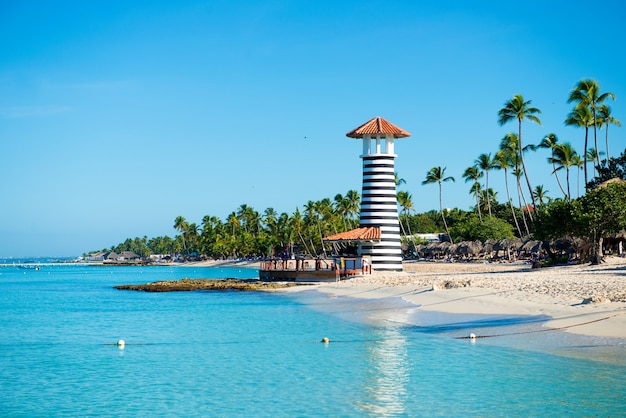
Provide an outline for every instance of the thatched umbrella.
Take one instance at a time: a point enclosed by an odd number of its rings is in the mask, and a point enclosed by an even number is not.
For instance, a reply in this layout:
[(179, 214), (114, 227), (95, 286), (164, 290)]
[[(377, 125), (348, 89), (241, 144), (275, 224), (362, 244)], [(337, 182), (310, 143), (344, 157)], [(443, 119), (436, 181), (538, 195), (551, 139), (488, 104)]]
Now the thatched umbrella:
[(481, 241), (464, 241), (459, 243), (456, 250), (457, 255), (473, 257), (479, 255), (483, 247)]
[(495, 249), (494, 247), (498, 243), (494, 240), (488, 240), (483, 243), (483, 244), (481, 252), (482, 252), (484, 256), (490, 256), (491, 254)]
[[(497, 245), (498, 249), (496, 250), (503, 250), (507, 252), (507, 256), (510, 260), (511, 256), (511, 250), (517, 250), (522, 244), (522, 243), (521, 239), (517, 238), (506, 238), (499, 241), (498, 241)], [(494, 250), (496, 246), (494, 244)]]
[(524, 251), (525, 253), (530, 254), (539, 252), (542, 248), (542, 242), (537, 240), (527, 240), (520, 248), (520, 250)]

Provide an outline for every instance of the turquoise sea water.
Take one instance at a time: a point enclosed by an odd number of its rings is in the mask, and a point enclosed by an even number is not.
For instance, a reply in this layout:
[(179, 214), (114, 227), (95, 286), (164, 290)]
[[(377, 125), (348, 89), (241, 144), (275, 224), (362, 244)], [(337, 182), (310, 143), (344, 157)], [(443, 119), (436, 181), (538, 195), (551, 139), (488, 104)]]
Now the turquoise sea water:
[[(22, 270), (12, 266), (0, 267), (0, 417), (99, 416), (549, 416), (621, 416), (626, 412), (626, 367), (623, 362), (590, 361), (538, 351), (522, 345), (475, 342), (451, 338), (456, 333), (465, 333), (469, 322), (486, 321), (482, 318), (440, 319), (438, 326), (419, 326), (421, 315), (427, 315), (418, 309), (410, 313), (413, 325), (375, 319), (391, 309), (401, 317), (408, 307), (400, 301), (359, 301), (349, 298), (334, 300), (312, 291), (293, 294), (222, 292), (149, 293), (115, 290), (112, 285), (191, 277), (257, 277), (257, 270), (240, 268), (126, 267), (95, 267), (75, 265), (43, 265), (40, 270)], [(535, 318), (488, 320), (485, 327), (503, 329), (512, 321), (517, 329), (534, 326)], [(114, 345), (119, 338), (127, 341), (124, 350)], [(325, 335), (333, 340), (330, 344), (319, 343)], [(618, 354), (623, 347), (612, 345)], [(438, 321), (421, 319), (431, 324)]]

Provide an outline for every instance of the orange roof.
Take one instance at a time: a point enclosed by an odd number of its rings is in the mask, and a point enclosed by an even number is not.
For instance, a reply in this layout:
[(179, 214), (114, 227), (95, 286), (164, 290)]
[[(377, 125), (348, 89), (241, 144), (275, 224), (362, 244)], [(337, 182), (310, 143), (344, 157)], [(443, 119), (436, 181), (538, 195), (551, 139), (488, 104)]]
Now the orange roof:
[(336, 234), (323, 238), (323, 241), (330, 242), (342, 242), (357, 241), (380, 241), (381, 232), (379, 227), (361, 227), (352, 230)]
[(396, 138), (407, 137), (411, 135), (410, 133), (380, 117), (375, 117), (352, 131), (346, 134), (347, 137), (356, 138), (362, 138), (366, 135), (378, 135), (391, 134)]

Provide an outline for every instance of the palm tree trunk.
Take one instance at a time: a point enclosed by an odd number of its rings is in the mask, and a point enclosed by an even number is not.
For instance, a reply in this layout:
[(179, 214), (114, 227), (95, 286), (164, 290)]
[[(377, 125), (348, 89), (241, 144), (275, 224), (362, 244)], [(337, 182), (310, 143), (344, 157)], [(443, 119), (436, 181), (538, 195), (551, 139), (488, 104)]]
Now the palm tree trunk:
[(606, 155), (607, 163), (610, 158), (609, 151), (609, 140), (608, 138), (609, 120), (605, 121), (606, 139), (605, 138), (606, 144)]
[[(536, 214), (536, 208), (535, 197), (534, 199), (532, 188), (527, 171), (523, 155), (522, 136), (522, 123), (521, 118), (518, 122), (519, 126), (519, 132), (518, 137), (519, 147), (520, 159), (522, 163), (522, 167), (531, 198), (533, 207)], [(530, 217), (531, 222), (533, 217)]]
[(510, 195), (508, 181), (507, 171), (508, 170), (504, 169), (505, 179), (505, 186), (507, 195), (507, 199), (511, 210), (514, 221), (519, 234), (520, 238), (522, 237), (522, 233), (516, 216), (512, 202)]
[(306, 253), (310, 254), (311, 256), (313, 255), (311, 251), (309, 251), (309, 249), (301, 232), (299, 231), (298, 230), (298, 234), (304, 247)]
[(314, 250), (315, 254), (314, 255), (316, 258), (318, 254), (314, 244), (311, 237), (309, 237), (312, 250)]
[(566, 167), (566, 174), (567, 190), (567, 194), (568, 202), (571, 202), (570, 184), (569, 175), (569, 167)]
[(318, 217), (318, 228), (320, 239), (321, 244), (322, 248), (322, 252), (323, 252), (325, 258), (327, 256), (326, 253), (324, 244), (323, 239), (323, 235), (321, 230), (321, 226)]
[(402, 219), (400, 219), (400, 223), (399, 221), (401, 228), (402, 232), (405, 236), (407, 235), (406, 232), (404, 225), (402, 221)]
[[(558, 175), (556, 168), (556, 165), (553, 161), (553, 172), (555, 176), (557, 183), (560, 189), (564, 195), (565, 196), (567, 195), (564, 189), (563, 188), (559, 178)], [(554, 159), (554, 152), (552, 152), (552, 156)]]
[(528, 226), (526, 219), (526, 214), (524, 208), (523, 210), (522, 201), (526, 202), (525, 201), (525, 200), (521, 186), (521, 183), (518, 178), (518, 199), (521, 211), (523, 223), (525, 227), (526, 235), (524, 236), (529, 236), (530, 234)]
[(587, 190), (587, 183), (589, 183), (589, 179), (587, 176), (587, 148), (589, 141), (589, 127), (585, 125), (585, 152), (583, 155), (583, 166), (585, 169), (585, 190)]
[(485, 176), (486, 180), (486, 194), (488, 209), (489, 217), (492, 218), (492, 213), (490, 201), (489, 191), (488, 174), (488, 170), (485, 170), (486, 174)]
[(595, 166), (600, 164), (599, 153), (598, 143), (597, 138), (597, 125), (596, 108), (595, 103), (592, 107), (593, 113), (594, 133), (594, 141), (596, 152), (596, 160), (594, 164), (594, 168), (595, 170)]
[(448, 228), (444, 213), (443, 214), (442, 197), (442, 184), (443, 183), (439, 182), (439, 192), (440, 210), (442, 218), (448, 239), (449, 239), (451, 243), (452, 241)]

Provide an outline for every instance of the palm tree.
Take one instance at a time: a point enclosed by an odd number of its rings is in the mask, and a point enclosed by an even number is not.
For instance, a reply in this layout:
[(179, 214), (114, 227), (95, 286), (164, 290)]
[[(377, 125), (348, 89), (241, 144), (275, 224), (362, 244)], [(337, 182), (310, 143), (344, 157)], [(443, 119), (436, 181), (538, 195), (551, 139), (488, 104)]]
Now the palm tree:
[[(588, 154), (587, 153), (588, 147), (588, 135), (589, 127), (593, 125), (593, 115), (589, 107), (577, 107), (573, 111), (569, 113), (565, 121), (565, 125), (570, 126), (585, 127), (584, 155)], [(588, 180), (587, 165), (585, 160), (583, 167), (584, 168), (585, 188), (587, 187)]]
[(554, 156), (550, 158), (550, 162), (556, 166), (555, 171), (561, 170), (564, 168), (566, 171), (567, 195), (567, 200), (571, 202), (570, 182), (569, 178), (570, 168), (571, 167), (576, 165), (576, 161), (575, 157), (577, 153), (569, 143), (562, 143), (557, 146), (554, 151)]
[(314, 248), (309, 250), (308, 246), (305, 239), (303, 235), (304, 224), (301, 213), (297, 207), (294, 213), (289, 220), (289, 225), (291, 229), (298, 233), (298, 235), (303, 245), (305, 252), (312, 256), (314, 255)]
[(401, 208), (402, 216), (407, 224), (407, 229), (404, 228), (404, 225), (400, 222), (401, 227), (402, 227), (404, 234), (412, 236), (408, 217), (410, 213), (414, 208), (412, 200), (412, 197), (410, 193), (405, 191), (399, 191), (397, 194), (397, 199), (398, 203), (402, 209)]
[(179, 216), (175, 219), (174, 228), (181, 234), (183, 242), (183, 249), (186, 253), (185, 234), (189, 226), (189, 224), (188, 223), (183, 216)]
[(244, 231), (252, 233), (257, 233), (260, 228), (260, 218), (258, 212), (251, 207), (243, 203), (238, 209), (236, 213), (237, 218), (244, 229)]
[(583, 160), (579, 154), (576, 154), (572, 159), (573, 163), (575, 164), (572, 166), (577, 168), (577, 178), (576, 182), (577, 190), (577, 197), (580, 197), (580, 172), (582, 169), (584, 164)]
[[(585, 107), (590, 108), (593, 115), (594, 137), (595, 149), (598, 149), (597, 135), (598, 117), (597, 119), (598, 107), (608, 98), (616, 99), (612, 92), (600, 93), (600, 87), (597, 81), (590, 79), (586, 79), (580, 81), (570, 93), (568, 103), (577, 102), (576, 107)], [(599, 159), (595, 163), (599, 165)]]
[(406, 183), (405, 179), (399, 177), (399, 176), (397, 172), (394, 172), (394, 181), (396, 186), (398, 186)]
[(358, 213), (360, 202), (360, 195), (354, 190), (349, 190), (344, 197), (341, 194), (337, 194), (334, 198), (334, 202), (335, 210), (337, 214), (341, 215), (345, 232), (349, 229), (348, 222), (352, 228), (351, 224), (356, 213)]
[(528, 209), (528, 204), (521, 186), (521, 182), (520, 180), (523, 174), (523, 170), (519, 166), (511, 171), (514, 177), (515, 176), (517, 180), (517, 186), (518, 202), (524, 225), (525, 226), (526, 236), (530, 236), (530, 230), (526, 218), (527, 214), (531, 222), (533, 221), (532, 215)]
[(188, 225), (187, 230), (182, 235), (186, 236), (186, 240), (189, 244), (190, 253), (197, 252), (198, 248), (197, 241), (198, 243), (199, 233), (198, 228), (196, 223), (192, 223)]
[(344, 201), (346, 201), (345, 205), (348, 211), (348, 216), (351, 221), (354, 221), (356, 217), (359, 213), (361, 195), (355, 190), (350, 190), (346, 193)]
[(608, 130), (610, 123), (620, 127), (622, 126), (621, 122), (613, 117), (611, 113), (611, 109), (607, 104), (603, 104), (598, 107), (598, 112), (600, 116), (600, 120), (601, 126), (605, 127), (606, 139), (606, 154), (607, 160), (610, 159), (609, 148)]
[(594, 169), (594, 177), (597, 176), (597, 168), (599, 165), (598, 161), (600, 161), (600, 155), (604, 155), (604, 152), (599, 152), (594, 148), (589, 148), (585, 156), (585, 160), (589, 162), (592, 162)]
[(422, 185), (436, 183), (438, 183), (439, 187), (439, 201), (440, 211), (446, 232), (447, 236), (451, 239), (450, 235), (443, 210), (442, 199), (442, 183), (445, 182), (450, 181), (454, 182), (455, 180), (453, 176), (445, 177), (445, 173), (446, 167), (442, 168), (440, 166), (431, 168), (427, 174), (426, 179), (422, 183)]
[[(558, 138), (554, 133), (550, 133), (543, 138), (541, 142), (538, 146), (540, 148), (545, 148), (550, 149), (551, 153), (551, 157), (548, 158), (549, 163), (554, 156), (554, 151), (558, 144)], [(557, 173), (556, 166), (553, 161), (553, 172), (555, 176), (558, 185), (564, 196), (567, 196), (567, 194), (563, 188)], [(536, 187), (535, 191), (538, 189)]]
[[(526, 200), (522, 189), (521, 178), (523, 171), (520, 165), (521, 164), (521, 160), (519, 152), (519, 146), (518, 135), (514, 133), (508, 133), (501, 139), (500, 146), (500, 152), (504, 153), (508, 159), (509, 167), (516, 180), (518, 201), (522, 216), (522, 219), (525, 227), (526, 235), (529, 235), (529, 229), (526, 220), (526, 215), (527, 211), (523, 209), (522, 200), (526, 206)], [(523, 236), (520, 230), (520, 237)], [(528, 213), (531, 218), (532, 221), (532, 215)], [(521, 151), (524, 152), (526, 148)], [(505, 175), (505, 181), (507, 178)]]
[(542, 207), (544, 206), (546, 202), (544, 200), (550, 201), (550, 199), (547, 195), (548, 190), (544, 190), (544, 189), (543, 185), (537, 185), (535, 188), (534, 193), (535, 197), (539, 203), (539, 206)]
[(479, 193), (479, 205), (482, 206), (487, 207), (489, 203), (487, 202), (496, 201), (497, 201), (497, 192), (496, 192), (491, 188), (487, 189), (481, 189)]
[[(485, 175), (485, 190), (489, 191), (489, 170), (494, 168), (494, 163), (491, 157), (491, 153), (487, 154), (483, 153), (474, 161), (477, 167), (484, 171)], [(487, 201), (486, 201), (490, 218), (492, 217), (490, 197), (489, 193), (486, 194)]]
[(227, 224), (231, 227), (232, 235), (233, 239), (235, 237), (235, 233), (237, 229), (241, 227), (240, 221), (235, 212), (233, 212), (228, 216), (227, 220)]
[(477, 207), (477, 211), (479, 215), (479, 218), (482, 222), (482, 216), (480, 208), (480, 203), (479, 199), (481, 186), (480, 187), (479, 179), (483, 176), (483, 172), (479, 171), (476, 166), (467, 167), (462, 176), (465, 178), (465, 182), (473, 181), (474, 182), (471, 189), (470, 193), (472, 193), (476, 199)]
[(542, 114), (539, 109), (534, 107), (530, 107), (531, 101), (524, 101), (522, 94), (517, 94), (509, 101), (505, 103), (503, 108), (498, 113), (499, 118), (498, 121), (501, 126), (510, 121), (517, 120), (518, 124), (518, 151), (524, 174), (530, 194), (532, 199), (533, 207), (536, 211), (536, 206), (534, 196), (532, 196), (532, 188), (527, 171), (523, 155), (522, 132), (522, 122), (526, 119), (541, 125), (541, 121), (535, 114)]

